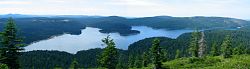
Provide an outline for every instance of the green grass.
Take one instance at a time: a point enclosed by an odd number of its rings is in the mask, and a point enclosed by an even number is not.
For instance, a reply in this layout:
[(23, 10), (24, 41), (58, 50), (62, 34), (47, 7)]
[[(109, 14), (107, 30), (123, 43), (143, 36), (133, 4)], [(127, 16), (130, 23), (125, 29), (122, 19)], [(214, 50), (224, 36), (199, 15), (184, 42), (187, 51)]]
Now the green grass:
[[(166, 62), (163, 63), (163, 67), (165, 68), (176, 69), (250, 69), (250, 55), (235, 55), (230, 58), (226, 58), (225, 60), (222, 56), (210, 57), (210, 56), (202, 58), (181, 58)], [(148, 67), (140, 68), (143, 69), (152, 69), (153, 66), (151, 65)]]

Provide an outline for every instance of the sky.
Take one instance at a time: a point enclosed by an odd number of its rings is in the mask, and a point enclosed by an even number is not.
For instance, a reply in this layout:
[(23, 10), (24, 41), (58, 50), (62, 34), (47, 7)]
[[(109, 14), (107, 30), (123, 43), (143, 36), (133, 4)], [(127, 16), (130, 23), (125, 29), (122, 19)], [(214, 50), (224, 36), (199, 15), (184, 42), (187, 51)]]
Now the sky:
[(0, 0), (0, 14), (22, 14), (43, 15), (91, 15), (110, 16), (114, 16), (135, 17), (142, 17), (159, 16), (163, 15), (179, 17), (201, 16), (211, 16), (228, 17), (244, 19), (250, 19), (250, 0)]

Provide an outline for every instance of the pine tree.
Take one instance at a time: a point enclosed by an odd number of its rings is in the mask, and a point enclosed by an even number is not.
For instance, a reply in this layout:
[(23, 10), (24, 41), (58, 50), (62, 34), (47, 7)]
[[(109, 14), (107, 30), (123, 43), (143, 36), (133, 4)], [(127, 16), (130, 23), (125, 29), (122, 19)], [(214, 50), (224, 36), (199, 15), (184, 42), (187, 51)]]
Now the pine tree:
[(214, 42), (213, 42), (210, 53), (212, 57), (213, 56), (219, 56), (219, 51), (216, 43)]
[(135, 58), (131, 55), (129, 55), (128, 67), (131, 68), (135, 67), (134, 66), (134, 62)]
[(141, 68), (142, 66), (141, 62), (142, 64), (142, 62), (140, 57), (138, 55), (135, 60), (135, 65), (133, 65), (137, 68)]
[(152, 47), (150, 48), (152, 56), (152, 61), (154, 65), (154, 69), (162, 69), (162, 63), (161, 54), (162, 56), (161, 51), (162, 51), (159, 45), (160, 45), (160, 40), (158, 39), (154, 39), (152, 43)]
[(206, 45), (205, 36), (204, 32), (201, 32), (201, 40), (200, 38), (199, 43), (198, 56), (200, 57), (204, 57), (206, 49)]
[(244, 44), (240, 43), (239, 46), (235, 47), (233, 51), (234, 56), (235, 55), (239, 55), (247, 53), (246, 52), (246, 48), (242, 45)]
[(166, 62), (168, 59), (168, 55), (167, 50), (160, 47), (161, 52), (160, 50), (161, 58), (162, 62)]
[(189, 46), (189, 50), (188, 48), (190, 55), (191, 53), (192, 57), (198, 57), (198, 51), (199, 47), (198, 43), (199, 45), (198, 41), (199, 37), (198, 39), (199, 35), (199, 34), (198, 30), (194, 30), (196, 31), (192, 32), (190, 45)]
[(5, 64), (1, 64), (0, 62), (0, 69), (9, 69), (7, 65)]
[(128, 58), (126, 56), (128, 55), (126, 54), (119, 54), (118, 64), (117, 64), (116, 68), (119, 69), (128, 69), (128, 60), (127, 62)]
[(178, 49), (177, 48), (175, 58), (180, 58), (180, 50)]
[(143, 65), (142, 63), (143, 67), (147, 67), (148, 63), (149, 65), (150, 60), (148, 52), (144, 52), (142, 58), (143, 56), (143, 62), (142, 60)]
[(232, 49), (231, 48), (232, 46), (231, 41), (231, 37), (228, 35), (227, 35), (224, 40), (221, 46), (222, 48), (221, 49), (222, 55), (224, 58), (228, 58), (231, 57), (232, 53)]
[(22, 54), (20, 52), (23, 50), (24, 44), (20, 43), (22, 42), (22, 39), (20, 38), (18, 38), (17, 33), (17, 31), (15, 23), (13, 19), (11, 18), (9, 18), (9, 19), (3, 31), (2, 33), (1, 31), (1, 47), (0, 45), (1, 55), (0, 53), (1, 58), (0, 63), (4, 63), (5, 64), (11, 69), (18, 69), (20, 66), (18, 61), (18, 57)]
[(72, 64), (71, 62), (71, 66), (70, 67), (74, 69), (78, 69), (78, 63), (76, 59), (74, 57)]
[(250, 54), (250, 47), (247, 47), (245, 50), (246, 54)]
[(249, 47), (247, 48), (246, 49), (246, 54), (250, 54), (250, 47)]
[(115, 47), (115, 43), (113, 41), (113, 39), (112, 39), (108, 36), (101, 41), (103, 42), (107, 45), (104, 49), (104, 50), (98, 60), (100, 65), (101, 66), (105, 68), (112, 69), (116, 69), (116, 66), (118, 62), (119, 55), (118, 51)]
[(128, 67), (124, 66), (125, 64), (122, 60), (123, 57), (119, 56), (118, 63), (116, 68), (119, 69), (126, 69)]

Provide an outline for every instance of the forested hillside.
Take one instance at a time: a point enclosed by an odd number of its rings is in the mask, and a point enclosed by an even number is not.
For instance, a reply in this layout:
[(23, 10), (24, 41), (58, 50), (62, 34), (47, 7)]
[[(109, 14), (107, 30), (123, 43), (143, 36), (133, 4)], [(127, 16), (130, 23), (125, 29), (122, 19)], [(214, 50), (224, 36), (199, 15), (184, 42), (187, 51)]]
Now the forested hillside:
[(73, 54), (67, 53), (68, 52), (54, 51), (43, 51), (39, 50), (37, 51), (31, 51), (22, 53), (22, 57), (21, 55), (19, 59), (20, 60), (21, 68), (24, 69), (31, 69), (35, 68), (42, 69), (49, 69), (58, 67), (66, 69), (69, 68), (72, 62), (74, 57)]
[[(189, 57), (190, 55), (187, 50), (188, 49), (191, 37), (191, 33), (187, 33), (182, 35), (176, 39), (173, 39), (165, 37), (159, 37), (147, 38), (136, 42), (130, 45), (128, 50), (127, 51), (121, 50), (119, 51), (121, 56), (120, 55), (119, 62), (121, 63), (120, 67), (125, 68), (133, 67), (137, 67), (138, 68), (143, 67), (141, 63), (143, 63), (143, 57), (142, 57), (145, 52), (149, 52), (149, 48), (150, 48), (152, 44), (151, 42), (156, 38), (160, 39), (160, 45), (166, 52), (167, 53), (165, 62), (166, 61), (170, 61), (171, 62), (162, 63), (165, 65), (176, 65), (173, 63), (178, 63), (183, 61), (188, 61), (189, 58), (186, 58), (174, 60), (176, 57), (177, 50), (179, 50), (179, 57)], [(79, 68), (94, 68), (98, 67), (97, 59), (103, 50), (98, 48), (97, 49), (93, 49), (80, 51), (73, 55), (71, 54), (66, 54), (68, 53), (57, 55), (55, 51), (47, 52), (49, 51), (33, 51), (25, 53), (21, 58), (22, 61), (21, 64), (25, 64), (31, 67), (37, 63), (42, 64), (50, 64), (55, 66), (59, 64), (57, 67), (61, 67), (60, 65), (63, 65), (56, 60), (52, 60), (49, 62), (39, 62), (42, 61), (46, 61), (43, 59), (45, 58), (42, 58), (38, 57), (43, 55), (38, 55), (39, 53), (55, 54), (54, 56), (49, 56), (44, 55), (47, 59), (45, 60), (50, 60), (49, 58), (57, 59), (57, 57), (62, 57), (64, 56), (69, 58), (62, 58), (57, 60), (67, 60), (67, 62), (71, 62), (75, 58), (78, 63)], [(222, 42), (225, 37), (225, 35), (231, 34), (232, 38), (232, 44), (233, 48), (240, 47), (238, 46), (242, 45), (248, 49), (246, 53), (250, 53), (249, 47), (250, 35), (249, 37), (250, 32), (248, 31), (243, 31), (243, 29), (239, 29), (241, 30), (209, 30), (205, 31), (205, 35), (206, 35), (205, 39), (207, 42), (207, 50), (207, 54), (211, 54), (210, 51), (213, 44), (217, 46), (219, 49)], [(227, 61), (227, 59), (222, 59), (219, 57), (209, 57), (207, 58), (212, 58), (211, 61), (209, 59), (208, 62), (209, 62), (217, 61), (217, 59), (221, 61)], [(32, 58), (36, 58), (36, 60), (28, 61), (26, 60)], [(40, 67), (48, 67), (48, 65), (40, 65)], [(72, 64), (70, 63), (66, 63), (68, 64), (62, 66), (69, 66)], [(197, 58), (197, 63), (200, 62)], [(225, 64), (222, 62), (218, 62), (218, 64), (222, 63)], [(233, 59), (237, 58), (235, 55), (234, 58), (231, 59)], [(33, 53), (38, 53), (36, 54), (31, 54)], [(33, 62), (35, 63), (33, 65), (32, 61)], [(68, 67), (64, 67), (62, 68), (66, 68)], [(193, 66), (192, 63), (191, 66)], [(169, 67), (172, 68), (172, 66)], [(65, 52), (60, 52), (63, 53)], [(205, 59), (200, 59), (203, 60)]]
[[(81, 29), (85, 29), (86, 26), (76, 21), (69, 20), (64, 18), (50, 18), (37, 17), (33, 18), (19, 18), (15, 19), (16, 24), (18, 29), (18, 32), (20, 36), (23, 36), (24, 40), (25, 43), (30, 44), (30, 43), (46, 39), (48, 39), (53, 36), (56, 36), (61, 35), (65, 33), (74, 34), (76, 35), (81, 34)], [(1, 18), (0, 21), (0, 30), (3, 30), (3, 28), (6, 22), (7, 22), (7, 18)]]
[[(247, 48), (248, 53), (250, 53), (250, 49), (249, 45), (250, 41), (250, 36), (247, 34), (250, 34), (250, 31), (245, 30), (243, 31), (244, 28), (240, 29), (242, 30), (223, 30), (219, 29), (215, 30), (210, 30), (204, 31), (205, 33), (205, 38), (207, 46), (207, 53), (209, 53), (209, 49), (210, 51), (212, 45), (220, 46), (222, 43), (222, 42), (226, 35), (231, 35), (232, 39), (232, 46), (235, 47), (242, 45)], [(167, 50), (168, 54), (168, 58), (170, 59), (174, 59), (175, 58), (176, 50), (180, 50), (180, 56), (185, 57), (187, 57), (188, 52), (187, 51), (190, 41), (191, 37), (191, 33), (187, 33), (183, 34), (176, 39), (165, 38), (161, 37), (158, 39), (162, 39), (160, 45)], [(132, 53), (128, 53), (131, 55), (142, 56), (139, 54), (143, 54), (143, 52), (148, 51), (151, 45), (151, 41), (155, 38), (148, 38), (141, 40), (130, 45), (128, 51)]]
[[(201, 31), (195, 30), (194, 32), (182, 34), (182, 35), (175, 39), (164, 37), (156, 37), (146, 38), (130, 44), (128, 50), (123, 50), (117, 49), (113, 39), (108, 36), (107, 38), (101, 39), (105, 46), (105, 48), (101, 49), (99, 48), (79, 51), (75, 54), (71, 54), (66, 52), (56, 51), (42, 51), (42, 50), (23, 52), (25, 44), (22, 43), (22, 39), (19, 39), (19, 35), (23, 35), (25, 36), (24, 40), (27, 40), (23, 43), (28, 43), (39, 40), (51, 37), (53, 35), (59, 35), (65, 33), (80, 34), (80, 30), (86, 27), (94, 27), (101, 28), (103, 30), (107, 30), (108, 27), (119, 26), (113, 28), (118, 28), (121, 26), (125, 25), (121, 31), (128, 30), (132, 31), (131, 26), (141, 25), (140, 22), (131, 22), (126, 20), (134, 20), (118, 17), (105, 17), (103, 21), (107, 21), (105, 19), (112, 21), (113, 19), (121, 21), (120, 23), (112, 22), (111, 26), (106, 25), (98, 26), (99, 23), (106, 23), (101, 20), (94, 23), (90, 23), (86, 24), (73, 19), (72, 22), (64, 19), (39, 18), (25, 18), (17, 19), (17, 23), (15, 27), (15, 22), (10, 18), (7, 22), (7, 19), (2, 19), (2, 21), (7, 23), (1, 33), (1, 45), (0, 49), (1, 61), (0, 66), (4, 66), (4, 64), (12, 68), (31, 69), (36, 68), (47, 69), (60, 68), (64, 69), (73, 68), (107, 68), (112, 69), (116, 68), (120, 69), (141, 68), (155, 68), (159, 69), (166, 68), (175, 68), (174, 66), (180, 66), (176, 68), (218, 68), (223, 67), (221, 64), (226, 66), (229, 68), (234, 68), (234, 66), (226, 64), (227, 63), (237, 64), (237, 63), (241, 64), (239, 68), (250, 68), (249, 63), (243, 60), (248, 60), (249, 55), (242, 55), (245, 54), (250, 54), (250, 35), (250, 29), (247, 21), (228, 18), (218, 18), (218, 24), (216, 18), (214, 23), (213, 18), (209, 20), (204, 19), (205, 25), (198, 23), (187, 22), (187, 24), (192, 24), (196, 25), (196, 28), (202, 27), (202, 29), (212, 28), (216, 28), (218, 29), (214, 29)], [(161, 21), (159, 20), (154, 20), (152, 21), (146, 21), (145, 26), (149, 25), (154, 28), (162, 28), (164, 27), (155, 26), (154, 21)], [(239, 26), (243, 28), (233, 30), (223, 29), (224, 28), (239, 27)], [(172, 17), (153, 17), (155, 18), (164, 20)], [(185, 27), (175, 27), (179, 29), (184, 29), (188, 27), (195, 28), (188, 25)], [(192, 17), (197, 18), (202, 22), (204, 17)], [(16, 29), (20, 28), (21, 32), (18, 33)], [(207, 25), (210, 20), (213, 25)], [(159, 23), (163, 25), (166, 23), (164, 21)], [(238, 62), (238, 58), (242, 60), (242, 62)], [(203, 27), (205, 26), (215, 26), (213, 27)], [(164, 26), (165, 29), (170, 28)], [(199, 66), (198, 63), (203, 63)], [(224, 27), (222, 28), (217, 28), (217, 27)], [(18, 60), (18, 62), (12, 60)], [(185, 19), (181, 21), (185, 21), (186, 17)], [(126, 22), (128, 24), (123, 24)], [(202, 52), (202, 55), (199, 53)], [(115, 30), (116, 32), (119, 30)], [(179, 22), (184, 23), (186, 22)]]
[(215, 17), (199, 17), (201, 16), (193, 17), (178, 17), (162, 16), (158, 16), (154, 17), (147, 17), (143, 18), (131, 19), (131, 20), (130, 24), (135, 25), (143, 25), (155, 28), (159, 28), (172, 29), (194, 29), (196, 28), (201, 29), (218, 28), (232, 28), (239, 27), (243, 26), (248, 25), (249, 22), (244, 20), (231, 18)]

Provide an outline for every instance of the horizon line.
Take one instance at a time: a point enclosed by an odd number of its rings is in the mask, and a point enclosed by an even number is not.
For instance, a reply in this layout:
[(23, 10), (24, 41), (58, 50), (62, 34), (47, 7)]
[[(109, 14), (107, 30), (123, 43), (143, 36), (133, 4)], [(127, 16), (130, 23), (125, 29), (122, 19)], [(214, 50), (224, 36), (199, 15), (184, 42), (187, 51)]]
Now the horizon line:
[(162, 16), (177, 17), (219, 17), (230, 18), (241, 19), (246, 20), (250, 20), (250, 19), (242, 18), (233, 17), (225, 16), (208, 16), (204, 15), (206, 16), (201, 15), (187, 16), (177, 16), (163, 15), (159, 15), (145, 16), (129, 16), (115, 15), (92, 15), (78, 14), (25, 14), (13, 13), (9, 13), (7, 14), (0, 14), (1, 15), (22, 15), (35, 16), (39, 17), (40, 16), (90, 16), (88, 17), (95, 16), (106, 17), (115, 16), (129, 18), (139, 18), (154, 17)]

